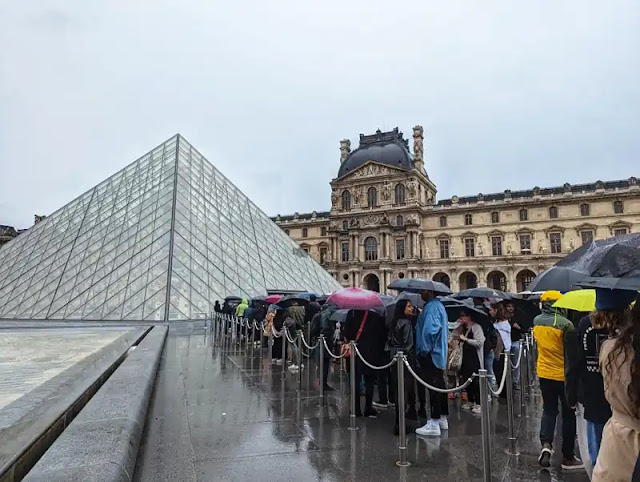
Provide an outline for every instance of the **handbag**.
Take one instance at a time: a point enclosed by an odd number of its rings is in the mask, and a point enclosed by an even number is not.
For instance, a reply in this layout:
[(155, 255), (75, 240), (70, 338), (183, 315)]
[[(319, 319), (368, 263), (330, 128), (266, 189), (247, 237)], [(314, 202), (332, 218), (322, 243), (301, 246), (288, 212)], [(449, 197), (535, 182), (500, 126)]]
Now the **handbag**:
[[(341, 356), (344, 356), (344, 358), (349, 358), (351, 355), (351, 347), (350, 343), (346, 343), (341, 345)], [(361, 324), (357, 333), (354, 341), (357, 343), (363, 331), (366, 320), (368, 316), (368, 311), (366, 311), (363, 317)]]
[[(459, 339), (451, 338), (448, 342), (447, 371), (457, 373), (460, 369), (462, 365), (463, 353), (463, 343)], [(467, 329), (467, 336), (469, 332)]]

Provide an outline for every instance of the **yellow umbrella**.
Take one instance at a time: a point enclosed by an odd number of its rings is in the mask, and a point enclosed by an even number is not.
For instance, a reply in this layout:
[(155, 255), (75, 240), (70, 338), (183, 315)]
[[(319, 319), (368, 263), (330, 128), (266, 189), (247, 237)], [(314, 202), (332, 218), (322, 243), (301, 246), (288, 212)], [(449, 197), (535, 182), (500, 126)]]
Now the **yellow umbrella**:
[(596, 297), (596, 293), (594, 289), (581, 289), (583, 290), (570, 291), (563, 295), (553, 306), (559, 308), (563, 308), (583, 312), (589, 312), (595, 310)]

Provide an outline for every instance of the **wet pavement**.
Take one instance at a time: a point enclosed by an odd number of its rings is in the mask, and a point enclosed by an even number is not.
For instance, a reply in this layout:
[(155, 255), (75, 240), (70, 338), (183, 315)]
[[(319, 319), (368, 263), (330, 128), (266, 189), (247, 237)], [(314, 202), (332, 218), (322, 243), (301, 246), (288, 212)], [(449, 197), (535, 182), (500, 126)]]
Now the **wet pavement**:
[[(302, 389), (298, 391), (298, 376), (287, 371), (281, 380), (281, 367), (270, 364), (267, 351), (219, 347), (205, 331), (190, 324), (172, 325), (161, 361), (136, 468), (135, 481), (181, 480), (223, 481), (324, 480), (400, 480), (481, 481), (483, 476), (480, 417), (460, 410), (460, 400), (450, 400), (450, 429), (439, 438), (419, 438), (408, 428), (408, 455), (411, 467), (398, 468), (398, 438), (393, 435), (393, 410), (383, 411), (377, 419), (357, 418), (358, 431), (349, 431), (349, 406), (347, 377), (338, 364), (331, 363), (330, 382), (337, 390), (328, 395), (324, 409), (319, 406), (315, 364), (302, 371)], [(585, 473), (568, 474), (561, 472), (559, 454), (554, 455), (551, 470), (541, 470), (537, 462), (539, 450), (538, 434), (541, 405), (540, 395), (535, 390), (527, 404), (526, 418), (517, 418), (519, 456), (507, 455), (508, 438), (506, 401), (493, 401), (491, 408), (491, 446), (493, 479), (499, 481), (589, 481)]]

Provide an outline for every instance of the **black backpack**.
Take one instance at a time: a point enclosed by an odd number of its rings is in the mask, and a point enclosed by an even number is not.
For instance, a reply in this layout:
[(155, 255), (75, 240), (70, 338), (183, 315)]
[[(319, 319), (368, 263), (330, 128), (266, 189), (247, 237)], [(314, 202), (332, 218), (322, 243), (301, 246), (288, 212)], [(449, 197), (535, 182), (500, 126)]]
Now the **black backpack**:
[(487, 355), (490, 351), (496, 349), (498, 342), (499, 334), (496, 328), (492, 326), (484, 328), (483, 326), (483, 330), (485, 337), (485, 341), (483, 349), (485, 355)]

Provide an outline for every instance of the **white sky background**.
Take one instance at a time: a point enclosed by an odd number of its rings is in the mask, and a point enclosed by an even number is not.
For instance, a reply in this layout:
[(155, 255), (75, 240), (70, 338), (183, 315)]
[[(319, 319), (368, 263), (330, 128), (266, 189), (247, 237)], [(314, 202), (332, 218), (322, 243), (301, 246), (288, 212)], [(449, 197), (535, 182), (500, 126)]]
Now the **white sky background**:
[(359, 134), (398, 127), (409, 137), (415, 123), (425, 126), (426, 169), (439, 190), (438, 198), (520, 189), (640, 176), (640, 3), (632, 0), (602, 1), (387, 1), (221, 0), (175, 1), (0, 0), (0, 224), (29, 227), (35, 214), (49, 214), (171, 136), (178, 131), (269, 215), (329, 209), (331, 180), (339, 168), (339, 139), (350, 138), (355, 149)]

